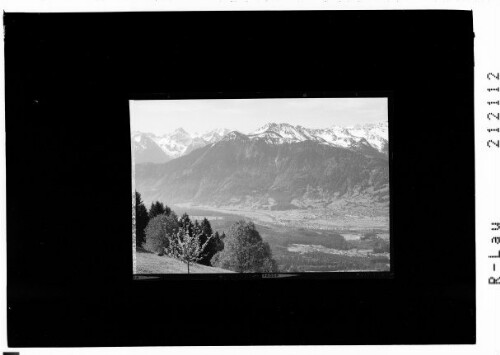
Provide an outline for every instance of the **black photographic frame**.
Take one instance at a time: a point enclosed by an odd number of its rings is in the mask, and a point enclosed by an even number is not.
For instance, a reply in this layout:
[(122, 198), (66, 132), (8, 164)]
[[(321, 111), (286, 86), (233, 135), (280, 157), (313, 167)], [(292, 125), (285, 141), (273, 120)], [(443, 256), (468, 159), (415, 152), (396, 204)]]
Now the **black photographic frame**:
[[(471, 11), (416, 11), (303, 11), (35, 14), (4, 13), (5, 35), (7, 203), (7, 260), (8, 346), (13, 347), (252, 345), (475, 344), (474, 106), (474, 37)], [(209, 92), (213, 93), (362, 92), (390, 92), (393, 104), (390, 126), (391, 173), (391, 235), (392, 278), (343, 279), (175, 280), (133, 281), (130, 239), (130, 135), (128, 101), (131, 97)]]

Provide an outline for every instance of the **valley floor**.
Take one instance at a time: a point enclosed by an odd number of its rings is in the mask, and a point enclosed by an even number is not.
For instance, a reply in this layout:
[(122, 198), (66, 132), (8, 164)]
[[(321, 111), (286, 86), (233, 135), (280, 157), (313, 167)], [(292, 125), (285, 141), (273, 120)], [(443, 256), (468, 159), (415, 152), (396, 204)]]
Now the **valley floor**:
[(274, 225), (292, 228), (321, 229), (319, 230), (350, 230), (354, 229), (360, 231), (373, 231), (374, 229), (385, 230), (389, 230), (389, 221), (388, 212), (381, 214), (370, 216), (353, 212), (354, 208), (350, 211), (352, 214), (330, 208), (297, 209), (278, 211), (245, 208), (234, 206), (228, 206), (216, 207), (204, 205), (196, 205), (188, 203), (176, 205), (183, 209), (198, 209), (241, 216), (262, 225)]
[[(390, 240), (388, 211), (378, 209), (376, 216), (341, 214), (331, 209), (306, 209), (281, 211), (261, 210), (252, 210), (234, 207), (222, 207), (204, 206), (188, 204), (175, 205), (175, 209), (178, 214), (187, 213), (194, 219), (200, 220), (205, 218), (209, 220), (214, 230), (227, 233), (231, 225), (235, 222), (242, 219), (254, 221), (257, 229), (264, 241), (269, 243), (274, 257), (281, 272), (328, 272), (351, 271), (390, 271)], [(364, 237), (367, 232), (375, 236), (368, 239)]]

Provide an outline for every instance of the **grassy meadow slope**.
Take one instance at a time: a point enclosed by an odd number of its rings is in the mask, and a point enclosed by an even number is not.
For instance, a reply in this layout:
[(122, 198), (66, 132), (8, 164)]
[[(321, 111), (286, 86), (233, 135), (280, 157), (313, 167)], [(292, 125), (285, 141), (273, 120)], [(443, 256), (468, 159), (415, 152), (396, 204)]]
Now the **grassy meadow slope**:
[[(155, 254), (138, 250), (136, 253), (136, 274), (180, 274), (187, 273), (187, 264), (175, 259), (164, 256), (159, 256)], [(232, 271), (214, 267), (210, 267), (198, 264), (190, 264), (190, 273), (204, 274), (213, 273), (232, 273)]]

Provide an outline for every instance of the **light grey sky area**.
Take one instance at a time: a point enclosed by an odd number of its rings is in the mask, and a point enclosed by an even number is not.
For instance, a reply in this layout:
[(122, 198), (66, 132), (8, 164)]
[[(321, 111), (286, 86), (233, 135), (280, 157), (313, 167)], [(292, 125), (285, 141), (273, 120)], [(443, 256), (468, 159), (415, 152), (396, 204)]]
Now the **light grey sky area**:
[(191, 133), (203, 133), (218, 128), (226, 128), (247, 134), (270, 122), (300, 125), (309, 128), (326, 128), (334, 125), (345, 126), (360, 124), (383, 122), (388, 120), (387, 98), (296, 98), (292, 99), (223, 99), (201, 100), (130, 100), (131, 124), (132, 131), (148, 132), (160, 135), (171, 132), (180, 127)]

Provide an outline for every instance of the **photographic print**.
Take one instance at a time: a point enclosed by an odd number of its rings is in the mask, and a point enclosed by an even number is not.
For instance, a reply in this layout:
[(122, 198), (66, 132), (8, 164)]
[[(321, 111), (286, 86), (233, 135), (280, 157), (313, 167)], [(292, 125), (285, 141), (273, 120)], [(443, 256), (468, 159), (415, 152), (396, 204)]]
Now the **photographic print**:
[(390, 229), (388, 99), (384, 97), (357, 97), (350, 98), (209, 99), (203, 100), (130, 100), (133, 188), (132, 194), (134, 274), (185, 274), (269, 273), (390, 272)]

